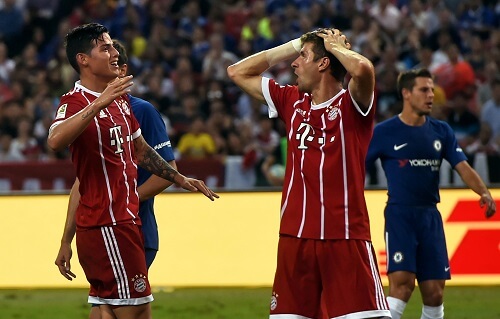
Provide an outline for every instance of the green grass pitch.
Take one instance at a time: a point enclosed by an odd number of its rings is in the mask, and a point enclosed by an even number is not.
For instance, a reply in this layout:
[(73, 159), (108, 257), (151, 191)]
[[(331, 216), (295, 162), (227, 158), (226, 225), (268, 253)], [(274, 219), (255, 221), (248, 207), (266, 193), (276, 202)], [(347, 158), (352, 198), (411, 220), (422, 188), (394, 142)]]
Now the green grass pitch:
[[(268, 318), (268, 312), (271, 290), (270, 286), (263, 288), (191, 288), (165, 289), (154, 292), (155, 300), (152, 304), (153, 318), (170, 319), (189, 319), (193, 318), (202, 319), (260, 319)], [(89, 306), (86, 302), (87, 289), (20, 289), (16, 290), (0, 290), (0, 319), (88, 319)], [(500, 286), (468, 286), (462, 287), (450, 286), (445, 289), (445, 319), (500, 319)], [(417, 287), (406, 309), (403, 318), (408, 319), (419, 318), (421, 305), (419, 292)]]

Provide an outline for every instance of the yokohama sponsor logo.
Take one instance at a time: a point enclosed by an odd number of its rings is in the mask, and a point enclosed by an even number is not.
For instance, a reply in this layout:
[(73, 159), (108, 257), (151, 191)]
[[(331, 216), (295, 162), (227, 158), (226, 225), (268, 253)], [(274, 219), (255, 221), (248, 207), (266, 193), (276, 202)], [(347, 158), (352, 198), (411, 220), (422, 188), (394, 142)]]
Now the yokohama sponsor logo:
[(157, 150), (162, 148), (166, 146), (171, 147), (171, 142), (169, 141), (165, 141), (167, 142), (164, 142), (154, 146), (154, 149)]
[(428, 166), (435, 167), (439, 167), (441, 164), (441, 160), (439, 159), (410, 159), (409, 162), (412, 167), (430, 167)]

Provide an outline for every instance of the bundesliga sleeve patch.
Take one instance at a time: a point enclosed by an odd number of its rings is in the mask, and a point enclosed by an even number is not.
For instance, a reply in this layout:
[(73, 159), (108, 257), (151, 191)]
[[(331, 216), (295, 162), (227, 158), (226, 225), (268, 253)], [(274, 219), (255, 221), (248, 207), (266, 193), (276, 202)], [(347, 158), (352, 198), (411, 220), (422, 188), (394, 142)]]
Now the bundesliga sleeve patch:
[(58, 108), (57, 112), (56, 119), (62, 119), (66, 117), (67, 103), (65, 103)]

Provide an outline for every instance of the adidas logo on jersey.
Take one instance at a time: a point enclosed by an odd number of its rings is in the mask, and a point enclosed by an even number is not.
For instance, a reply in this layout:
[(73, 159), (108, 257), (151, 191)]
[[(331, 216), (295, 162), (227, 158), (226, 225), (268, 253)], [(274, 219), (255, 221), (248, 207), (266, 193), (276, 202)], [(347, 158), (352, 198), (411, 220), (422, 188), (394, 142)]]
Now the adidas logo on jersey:
[(99, 118), (105, 118), (108, 116), (106, 114), (102, 109), (99, 114)]

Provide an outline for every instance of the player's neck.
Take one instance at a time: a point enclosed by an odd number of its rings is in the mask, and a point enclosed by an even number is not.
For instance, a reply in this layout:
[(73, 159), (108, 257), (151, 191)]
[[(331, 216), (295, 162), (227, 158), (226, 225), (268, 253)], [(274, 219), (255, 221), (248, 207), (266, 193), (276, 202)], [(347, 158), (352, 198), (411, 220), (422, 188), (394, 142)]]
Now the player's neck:
[(322, 81), (318, 87), (316, 89), (311, 92), (312, 98), (312, 102), (316, 105), (318, 105), (332, 98), (342, 90), (343, 88), (341, 83), (336, 82), (337, 85), (328, 84), (327, 83), (326, 81)]
[(424, 115), (419, 115), (411, 112), (407, 112), (403, 111), (398, 116), (401, 121), (405, 124), (409, 126), (422, 126), (426, 121), (426, 116)]
[(80, 78), (81, 85), (90, 90), (96, 92), (100, 93), (104, 91), (109, 81), (105, 81), (101, 78), (91, 75), (84, 75), (82, 74)]

